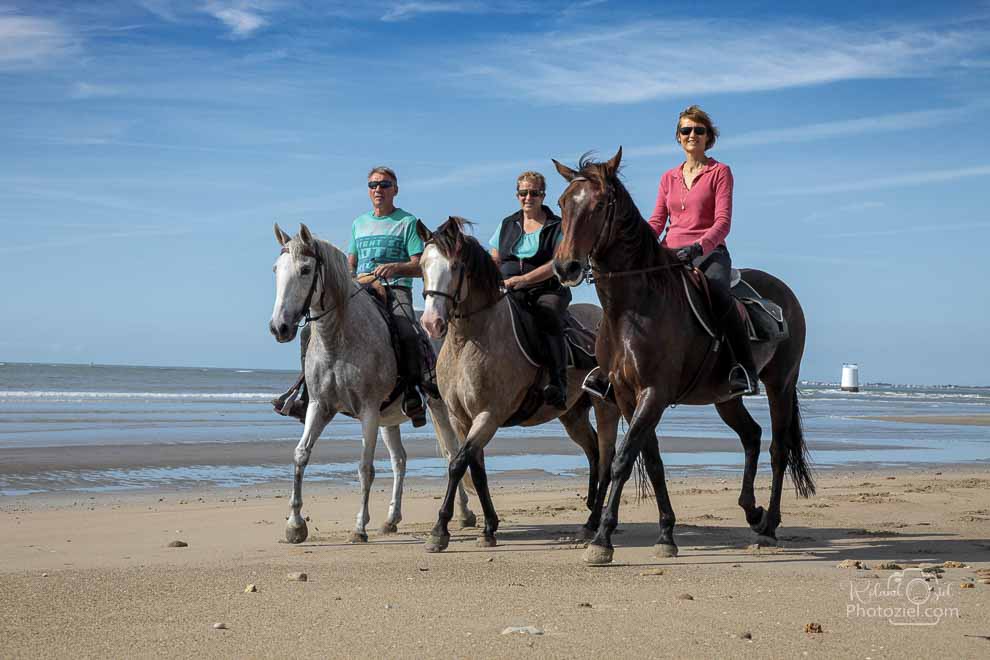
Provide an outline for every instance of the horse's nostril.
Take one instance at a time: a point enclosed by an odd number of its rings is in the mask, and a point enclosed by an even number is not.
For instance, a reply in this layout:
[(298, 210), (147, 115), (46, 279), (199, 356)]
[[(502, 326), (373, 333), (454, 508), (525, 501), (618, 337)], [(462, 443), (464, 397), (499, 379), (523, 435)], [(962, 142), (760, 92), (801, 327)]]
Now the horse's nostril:
[(579, 277), (581, 272), (581, 267), (579, 262), (573, 260), (566, 263), (564, 269), (564, 273), (565, 277), (569, 280), (575, 279)]
[(281, 323), (278, 327), (278, 335), (281, 336), (286, 336), (288, 332), (289, 328), (287, 324), (283, 323)]

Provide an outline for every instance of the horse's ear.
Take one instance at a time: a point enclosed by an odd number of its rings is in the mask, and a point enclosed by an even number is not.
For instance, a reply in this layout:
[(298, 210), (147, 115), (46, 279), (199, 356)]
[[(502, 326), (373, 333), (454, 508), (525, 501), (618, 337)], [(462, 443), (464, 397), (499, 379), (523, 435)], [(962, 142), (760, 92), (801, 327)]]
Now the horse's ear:
[(300, 223), (300, 229), (299, 236), (305, 246), (312, 247), (314, 243), (313, 237), (308, 227), (304, 223)]
[(292, 238), (282, 230), (276, 221), (274, 225), (274, 232), (277, 240), (280, 245), (285, 246)]
[(418, 235), (424, 243), (430, 241), (433, 235), (431, 231), (427, 228), (423, 222), (417, 219), (417, 225), (416, 230)]
[(618, 171), (620, 165), (622, 154), (622, 147), (620, 146), (615, 156), (606, 163), (606, 167), (607, 173), (610, 177), (614, 176)]
[(566, 166), (554, 159), (551, 159), (556, 169), (560, 175), (568, 181), (572, 180), (578, 176), (578, 172)]

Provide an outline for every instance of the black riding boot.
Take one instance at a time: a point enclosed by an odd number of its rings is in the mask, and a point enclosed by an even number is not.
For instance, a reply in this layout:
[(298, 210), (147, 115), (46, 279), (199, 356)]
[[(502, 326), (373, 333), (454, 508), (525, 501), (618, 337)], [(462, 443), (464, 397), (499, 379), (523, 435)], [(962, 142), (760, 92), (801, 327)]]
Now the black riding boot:
[(419, 349), (419, 338), (414, 329), (408, 325), (404, 326), (397, 318), (400, 353), (400, 376), (405, 384), (401, 408), (404, 414), (409, 417), (415, 427), (420, 427), (426, 424), (425, 408), (420, 394), (417, 388), (421, 381), (422, 364)]
[(722, 326), (736, 363), (729, 372), (729, 394), (721, 400), (729, 400), (744, 395), (759, 394), (759, 382), (747, 329), (734, 304), (723, 317)]
[(560, 410), (566, 410), (567, 390), (567, 349), (563, 335), (549, 335), (545, 335), (547, 347), (547, 360), (549, 372), (549, 384), (544, 387), (543, 394), (546, 403)]

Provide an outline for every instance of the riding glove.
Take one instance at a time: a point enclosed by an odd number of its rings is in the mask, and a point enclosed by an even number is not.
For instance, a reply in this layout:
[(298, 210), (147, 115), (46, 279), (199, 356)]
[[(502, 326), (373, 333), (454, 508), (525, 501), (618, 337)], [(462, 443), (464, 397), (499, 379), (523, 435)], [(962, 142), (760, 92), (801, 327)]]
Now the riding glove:
[(677, 249), (675, 254), (677, 259), (683, 263), (687, 264), (697, 257), (703, 255), (703, 249), (699, 243), (692, 243), (694, 244)]

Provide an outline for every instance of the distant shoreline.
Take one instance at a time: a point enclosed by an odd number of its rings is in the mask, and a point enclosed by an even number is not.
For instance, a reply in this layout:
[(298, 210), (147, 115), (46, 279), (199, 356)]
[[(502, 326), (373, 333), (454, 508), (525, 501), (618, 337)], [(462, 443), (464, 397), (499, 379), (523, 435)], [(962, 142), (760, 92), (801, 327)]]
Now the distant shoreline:
[(923, 424), (944, 425), (981, 426), (990, 426), (990, 414), (972, 414), (970, 415), (905, 415), (883, 416), (855, 416), (856, 419), (890, 422)]

